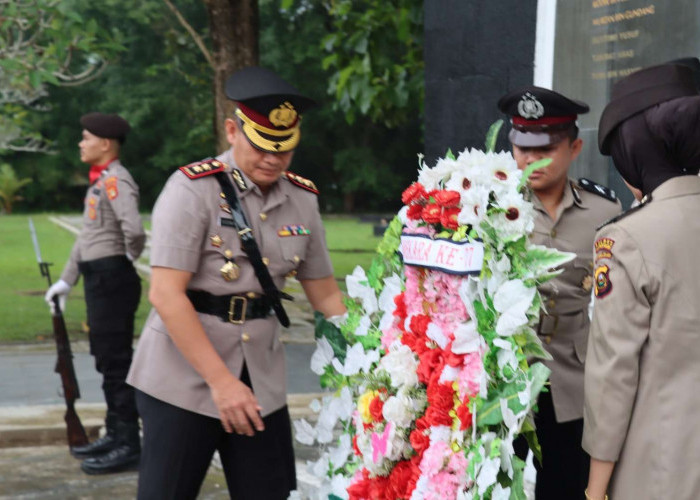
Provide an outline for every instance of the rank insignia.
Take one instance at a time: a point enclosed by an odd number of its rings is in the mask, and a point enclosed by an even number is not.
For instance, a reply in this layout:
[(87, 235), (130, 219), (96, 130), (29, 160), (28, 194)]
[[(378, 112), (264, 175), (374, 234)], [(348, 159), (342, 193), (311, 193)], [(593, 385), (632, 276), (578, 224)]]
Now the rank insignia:
[(105, 189), (109, 200), (115, 200), (118, 196), (118, 180), (116, 176), (111, 176), (105, 180)]
[(244, 179), (241, 173), (238, 169), (234, 168), (232, 170), (232, 177), (237, 186), (238, 186), (239, 190), (243, 191), (247, 189), (247, 184)]
[(220, 209), (224, 212), (230, 214), (232, 213), (229, 205), (225, 203), (221, 203), (220, 205)]
[(604, 265), (596, 267), (595, 274), (595, 294), (596, 298), (603, 298), (611, 292), (612, 288), (612, 284), (609, 277), (609, 267)]
[(96, 209), (97, 201), (95, 197), (91, 196), (88, 199), (88, 208), (87, 210), (88, 216), (91, 220), (95, 220), (97, 218), (97, 214)]
[(240, 268), (232, 261), (229, 260), (221, 267), (220, 272), (225, 281), (233, 281), (239, 278), (240, 272)]
[(282, 237), (293, 236), (301, 236), (310, 235), (311, 231), (302, 225), (284, 225), (278, 232), (278, 236)]
[(211, 245), (218, 248), (222, 246), (223, 242), (223, 239), (217, 234), (210, 236)]
[(581, 284), (582, 289), (587, 292), (591, 292), (590, 291), (592, 287), (593, 279), (591, 275), (586, 275)]
[(291, 182), (295, 185), (311, 192), (317, 195), (319, 192), (314, 183), (310, 180), (298, 175), (288, 171), (286, 171), (284, 175)]
[(188, 178), (195, 179), (210, 175), (224, 171), (225, 167), (223, 163), (217, 160), (205, 160), (185, 166), (179, 168)]

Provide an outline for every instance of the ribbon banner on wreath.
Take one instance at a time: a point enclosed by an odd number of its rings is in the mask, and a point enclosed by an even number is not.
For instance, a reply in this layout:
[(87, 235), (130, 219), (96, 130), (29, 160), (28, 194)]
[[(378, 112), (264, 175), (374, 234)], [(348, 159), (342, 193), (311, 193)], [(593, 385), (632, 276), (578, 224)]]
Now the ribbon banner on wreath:
[(420, 159), (419, 178), (402, 193), (403, 207), (388, 228), (369, 269), (358, 268), (346, 278), (348, 317), (339, 329), (316, 314), (317, 347), (310, 364), (330, 393), (311, 407), (319, 414), (314, 425), (304, 420), (294, 422), (296, 439), (310, 445), (318, 443), (322, 450), (320, 459), (307, 465), (321, 485), (311, 496), (316, 499), (428, 499), (524, 499), (523, 461), (513, 454), (513, 440), (523, 433), (537, 456), (539, 452), (533, 425), (533, 408), (550, 372), (541, 362), (528, 363), (535, 358), (549, 358), (535, 332), (542, 304), (536, 287), (557, 274), (556, 269), (574, 256), (528, 242), (534, 224), (534, 210), (524, 193), (527, 176), (537, 165), (521, 173), (510, 154), (471, 150), (442, 158), (431, 168)]

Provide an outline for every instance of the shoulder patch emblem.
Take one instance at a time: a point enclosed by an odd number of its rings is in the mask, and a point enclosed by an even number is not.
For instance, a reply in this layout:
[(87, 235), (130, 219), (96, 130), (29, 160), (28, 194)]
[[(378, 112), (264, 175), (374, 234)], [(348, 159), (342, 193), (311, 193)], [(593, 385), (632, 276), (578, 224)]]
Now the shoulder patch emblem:
[(240, 172), (237, 168), (233, 168), (232, 171), (232, 177), (234, 181), (238, 187), (240, 191), (243, 191), (247, 189), (247, 184), (244, 179)]
[(586, 191), (590, 192), (614, 202), (617, 201), (616, 195), (614, 191), (602, 185), (598, 184), (591, 180), (584, 178), (580, 178), (578, 181), (579, 186)]
[(188, 178), (195, 179), (211, 175), (219, 172), (224, 171), (224, 164), (216, 160), (209, 159), (190, 164), (179, 168)]
[(612, 283), (609, 277), (609, 267), (605, 265), (601, 265), (596, 268), (595, 273), (595, 294), (596, 298), (603, 298), (611, 292), (612, 288)]
[(105, 180), (104, 186), (109, 200), (115, 200), (118, 196), (118, 180), (116, 176), (111, 176)]
[(310, 180), (288, 171), (285, 174), (286, 178), (292, 183), (302, 188), (315, 194), (318, 194), (319, 192), (314, 183)]

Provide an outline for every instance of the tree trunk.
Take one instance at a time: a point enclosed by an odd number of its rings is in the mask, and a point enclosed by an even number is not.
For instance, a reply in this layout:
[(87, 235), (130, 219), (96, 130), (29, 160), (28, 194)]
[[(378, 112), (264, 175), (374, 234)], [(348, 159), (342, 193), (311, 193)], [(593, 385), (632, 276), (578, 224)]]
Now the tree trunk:
[(258, 34), (259, 26), (258, 0), (203, 0), (207, 8), (213, 49), (212, 53), (214, 64), (214, 78), (215, 114), (214, 118), (217, 142), (217, 151), (222, 152), (229, 147), (226, 137), (224, 122), (226, 118), (233, 116), (234, 105), (225, 95), (225, 81), (233, 72), (244, 67), (258, 64), (259, 56)]

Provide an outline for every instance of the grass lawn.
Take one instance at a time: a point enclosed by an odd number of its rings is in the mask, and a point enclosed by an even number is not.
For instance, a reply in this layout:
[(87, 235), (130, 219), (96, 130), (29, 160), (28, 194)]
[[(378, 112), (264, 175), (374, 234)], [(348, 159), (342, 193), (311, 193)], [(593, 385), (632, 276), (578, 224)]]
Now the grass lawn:
[[(51, 340), (53, 334), (50, 312), (43, 298), (48, 285), (45, 278), (41, 276), (36, 260), (29, 231), (27, 215), (0, 215), (0, 342), (37, 342)], [(336, 216), (324, 218), (327, 241), (334, 267), (335, 276), (341, 279), (358, 265), (368, 268), (380, 238), (373, 236), (372, 224), (359, 222), (356, 218)], [(33, 218), (44, 261), (54, 263), (50, 268), (53, 281), (57, 280), (69, 255), (75, 238), (71, 233), (50, 222), (48, 214), (34, 214)], [(87, 338), (82, 325), (85, 320), (85, 305), (81, 280), (71, 292), (64, 315), (68, 331), (73, 340)], [(136, 319), (136, 333), (140, 332), (150, 308), (147, 298), (148, 281), (144, 278), (142, 297)], [(344, 282), (339, 284), (344, 289)]]

